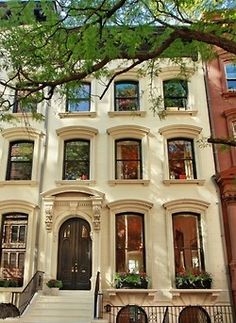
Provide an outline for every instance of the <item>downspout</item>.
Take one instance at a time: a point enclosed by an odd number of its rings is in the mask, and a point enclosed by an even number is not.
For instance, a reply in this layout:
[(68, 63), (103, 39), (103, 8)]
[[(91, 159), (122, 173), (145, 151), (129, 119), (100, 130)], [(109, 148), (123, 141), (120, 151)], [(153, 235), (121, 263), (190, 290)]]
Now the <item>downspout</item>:
[[(227, 254), (227, 250), (224, 227), (222, 209), (221, 196), (219, 187), (216, 181), (216, 175), (215, 173), (212, 177), (212, 182), (213, 182), (217, 192), (218, 200), (217, 202), (218, 206), (220, 222), (221, 239), (222, 241), (224, 258), (225, 266), (227, 281), (228, 288), (229, 292), (230, 302), (232, 306), (232, 312), (233, 318), (235, 323), (236, 321), (236, 310), (233, 297), (231, 282), (229, 266), (228, 258)], [(211, 109), (211, 99), (209, 93), (209, 89), (207, 80), (208, 78), (208, 73), (207, 64), (203, 62), (202, 67), (203, 65), (204, 79), (205, 89), (207, 101), (207, 105), (209, 121), (212, 136), (215, 137), (215, 135), (213, 123), (213, 115)], [(219, 169), (218, 155), (217, 150), (214, 144), (212, 144), (215, 171), (218, 172), (220, 168)]]
[(38, 208), (39, 210), (37, 219), (36, 230), (36, 239), (35, 243), (36, 247), (35, 258), (35, 262), (37, 270), (40, 270), (39, 265), (38, 251), (39, 245), (39, 237), (41, 221), (40, 222), (42, 215), (42, 204), (43, 206), (41, 194), (43, 189), (44, 179), (45, 168), (48, 151), (47, 146), (48, 148), (48, 122), (49, 124), (48, 118), (49, 114), (50, 102), (46, 100), (44, 127), (45, 136), (43, 146), (44, 148), (43, 157), (41, 161), (40, 173), (39, 180), (38, 201)]

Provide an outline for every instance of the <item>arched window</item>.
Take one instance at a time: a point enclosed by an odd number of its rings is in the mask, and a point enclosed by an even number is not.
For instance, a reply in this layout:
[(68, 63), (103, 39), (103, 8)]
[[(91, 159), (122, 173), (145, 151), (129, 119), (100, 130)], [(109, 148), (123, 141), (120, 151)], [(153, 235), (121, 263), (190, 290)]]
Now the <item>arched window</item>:
[(145, 250), (144, 227), (144, 220), (142, 214), (134, 213), (124, 213), (116, 215), (116, 272), (126, 272), (128, 271), (133, 272), (145, 272)]
[(170, 179), (196, 179), (196, 171), (194, 154), (193, 143), (193, 139), (183, 138), (174, 138), (172, 139), (168, 139), (167, 143), (168, 149), (169, 176)]
[(10, 143), (8, 159), (8, 165), (7, 169), (6, 180), (31, 180), (32, 172), (33, 153), (34, 147), (34, 142), (30, 141), (14, 141)]
[(1, 246), (0, 259), (1, 267), (1, 271), (3, 278), (8, 279), (14, 280), (17, 284), (17, 286), (22, 286), (23, 282), (24, 268), (25, 263), (26, 243), (28, 220), (28, 215), (21, 213), (9, 213), (4, 215), (3, 216), (2, 221), (1, 236), (2, 238), (0, 248)]
[(120, 310), (117, 316), (116, 323), (147, 323), (148, 321), (147, 316), (144, 310), (140, 307), (136, 305), (127, 305)]
[(199, 271), (204, 270), (204, 257), (202, 240), (201, 229), (200, 217), (198, 214), (188, 213), (178, 213), (173, 215), (172, 219), (173, 221), (173, 239), (174, 243), (175, 265), (175, 270), (176, 274), (183, 271), (195, 270)]
[(205, 309), (200, 306), (187, 306), (180, 313), (178, 322), (181, 323), (211, 323), (211, 319), (210, 319), (209, 315)]
[(74, 139), (76, 140), (71, 140), (65, 141), (64, 146), (64, 158), (63, 175), (63, 179), (66, 180), (77, 180), (75, 179), (87, 180), (89, 179), (90, 149), (90, 141), (88, 140)]
[(125, 81), (119, 81), (115, 82), (114, 86), (115, 104), (115, 111), (136, 111), (140, 109), (139, 104), (139, 83), (136, 81), (123, 80)]
[(186, 80), (178, 79), (171, 79), (163, 82), (164, 102), (165, 109), (166, 108), (176, 107), (179, 109), (187, 109), (188, 91), (188, 87), (187, 82)]
[(141, 140), (131, 139), (126, 138), (124, 139), (116, 140), (115, 145), (115, 150), (116, 148), (115, 155), (115, 163), (116, 175), (116, 179), (142, 179), (142, 173), (141, 150)]

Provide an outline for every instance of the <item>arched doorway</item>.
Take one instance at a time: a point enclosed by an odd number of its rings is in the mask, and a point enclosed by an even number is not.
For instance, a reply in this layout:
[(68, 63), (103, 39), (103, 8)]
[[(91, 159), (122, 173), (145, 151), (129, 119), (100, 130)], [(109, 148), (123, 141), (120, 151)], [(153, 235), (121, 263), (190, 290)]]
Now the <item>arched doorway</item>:
[(211, 323), (210, 317), (209, 316), (206, 310), (200, 306), (186, 306), (181, 312), (179, 316), (179, 323), (190, 323), (188, 322), (195, 323)]
[(117, 316), (116, 323), (146, 323), (148, 322), (146, 313), (145, 312), (140, 306), (134, 305), (126, 305), (128, 306), (124, 306), (119, 312)]
[(91, 262), (92, 256), (92, 246), (90, 234), (90, 227), (89, 223), (85, 220), (80, 218), (71, 218), (63, 223), (59, 231), (58, 254), (58, 271), (57, 278), (63, 281), (63, 289), (84, 290), (89, 290), (91, 287), (90, 279), (91, 277), (91, 270), (92, 266)]

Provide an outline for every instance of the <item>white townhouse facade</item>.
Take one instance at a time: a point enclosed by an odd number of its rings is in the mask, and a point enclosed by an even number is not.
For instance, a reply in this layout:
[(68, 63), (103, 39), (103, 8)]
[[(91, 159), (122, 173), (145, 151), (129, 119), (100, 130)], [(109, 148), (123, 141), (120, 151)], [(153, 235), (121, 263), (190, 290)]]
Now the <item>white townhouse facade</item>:
[[(0, 302), (9, 302), (12, 291), (22, 291), (37, 271), (43, 271), (43, 292), (47, 291), (46, 282), (53, 277), (62, 280), (64, 290), (72, 292), (76, 290), (94, 291), (97, 272), (100, 272), (100, 291), (103, 295), (103, 304), (107, 312), (103, 316), (107, 322), (127, 322), (120, 313), (127, 311), (126, 305), (132, 305), (126, 314), (135, 322), (160, 322), (150, 320), (144, 306), (163, 306), (165, 314), (168, 307), (180, 306), (182, 310), (191, 311), (190, 305), (198, 305), (191, 310), (204, 318), (201, 322), (213, 322), (211, 314), (207, 314), (206, 305), (227, 306), (230, 302), (224, 256), (224, 240), (220, 212), (220, 201), (212, 176), (215, 172), (212, 146), (201, 147), (198, 140), (210, 135), (207, 101), (202, 66), (189, 63), (187, 80), (181, 76), (179, 67), (165, 59), (161, 63), (161, 69), (152, 81), (152, 86), (160, 97), (166, 116), (161, 118), (151, 110), (150, 93), (150, 77), (133, 70), (116, 78), (100, 101), (100, 97), (108, 80), (86, 79), (80, 88), (74, 88), (66, 99), (56, 92), (52, 100), (34, 107), (46, 117), (44, 121), (34, 121), (26, 106), (15, 105), (12, 112), (20, 119), (16, 124), (4, 123), (0, 135), (0, 225), (1, 229), (0, 262), (0, 280), (17, 280), (19, 287), (0, 287)], [(175, 278), (179, 273), (207, 271), (213, 276), (212, 289), (176, 289)], [(149, 278), (148, 289), (121, 289), (114, 285), (114, 277), (116, 272), (145, 273)], [(138, 308), (139, 320), (134, 321), (132, 307)], [(117, 306), (117, 313), (111, 318), (111, 311)], [(160, 314), (159, 319), (164, 322), (165, 317)], [(187, 322), (182, 313), (182, 322)], [(115, 61), (111, 68), (116, 68)]]

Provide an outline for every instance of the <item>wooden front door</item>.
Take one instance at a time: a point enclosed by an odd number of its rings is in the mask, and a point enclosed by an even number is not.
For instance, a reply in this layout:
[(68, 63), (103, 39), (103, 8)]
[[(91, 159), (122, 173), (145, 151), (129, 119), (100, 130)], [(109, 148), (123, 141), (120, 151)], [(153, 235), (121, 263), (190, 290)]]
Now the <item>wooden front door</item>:
[(89, 290), (91, 287), (90, 281), (91, 275), (91, 249), (90, 226), (87, 221), (80, 218), (71, 218), (63, 223), (60, 229), (59, 234), (58, 262), (58, 273), (57, 278), (63, 281), (63, 289)]

